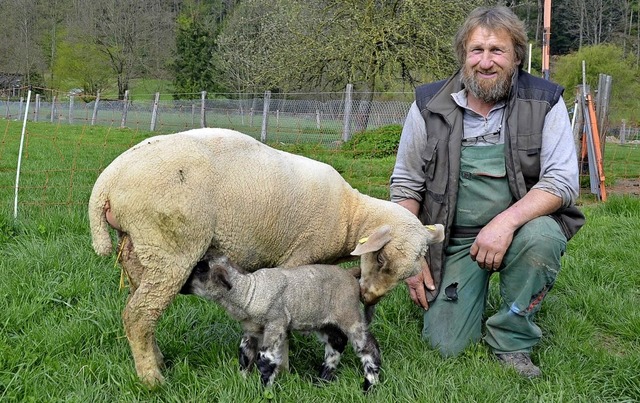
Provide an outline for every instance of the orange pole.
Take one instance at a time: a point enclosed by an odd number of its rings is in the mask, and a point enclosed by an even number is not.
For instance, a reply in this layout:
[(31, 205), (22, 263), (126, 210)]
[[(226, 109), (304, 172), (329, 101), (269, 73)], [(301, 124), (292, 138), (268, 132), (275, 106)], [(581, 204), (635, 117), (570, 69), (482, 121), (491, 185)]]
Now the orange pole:
[(549, 80), (550, 51), (550, 38), (551, 4), (551, 0), (545, 0), (544, 3), (543, 17), (542, 54), (542, 74), (544, 79)]
[(605, 177), (603, 169), (603, 163), (600, 144), (600, 139), (597, 124), (595, 109), (592, 101), (591, 94), (586, 94), (586, 100), (589, 112), (591, 122), (591, 131), (590, 135), (592, 136), (596, 162), (598, 170), (600, 194), (602, 201), (606, 201), (607, 197), (605, 187)]

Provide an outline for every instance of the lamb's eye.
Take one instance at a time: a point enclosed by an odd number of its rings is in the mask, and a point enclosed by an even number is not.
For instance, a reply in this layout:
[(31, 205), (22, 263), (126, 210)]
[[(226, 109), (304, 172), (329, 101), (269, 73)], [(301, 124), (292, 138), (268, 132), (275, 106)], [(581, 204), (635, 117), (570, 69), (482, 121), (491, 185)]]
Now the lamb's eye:
[(377, 256), (377, 262), (379, 266), (379, 267), (383, 267), (386, 261), (382, 253), (379, 253)]
[(197, 274), (201, 274), (207, 272), (209, 268), (208, 263), (205, 261), (199, 261), (194, 268), (193, 272)]

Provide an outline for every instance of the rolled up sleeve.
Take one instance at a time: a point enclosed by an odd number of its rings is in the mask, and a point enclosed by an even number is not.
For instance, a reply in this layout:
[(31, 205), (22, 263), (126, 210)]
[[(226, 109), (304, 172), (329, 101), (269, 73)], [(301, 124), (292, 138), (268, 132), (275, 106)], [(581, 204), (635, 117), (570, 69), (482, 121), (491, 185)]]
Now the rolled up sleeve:
[(406, 117), (401, 136), (395, 166), (390, 181), (390, 191), (391, 201), (396, 202), (408, 199), (412, 199), (422, 203), (425, 188), (425, 176), (424, 171), (425, 162), (421, 151), (425, 149), (427, 136), (425, 123), (415, 102), (413, 102)]
[(579, 194), (579, 173), (575, 145), (570, 121), (565, 103), (561, 99), (547, 114), (542, 135), (542, 144), (540, 157), (541, 171), (539, 180), (532, 188), (540, 189), (562, 198), (563, 208), (574, 204)]

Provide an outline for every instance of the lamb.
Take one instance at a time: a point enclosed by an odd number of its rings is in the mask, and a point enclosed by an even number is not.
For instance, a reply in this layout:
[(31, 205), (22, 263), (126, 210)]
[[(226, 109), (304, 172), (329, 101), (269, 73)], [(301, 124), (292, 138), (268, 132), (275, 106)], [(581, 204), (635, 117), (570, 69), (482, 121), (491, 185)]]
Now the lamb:
[(109, 255), (113, 249), (110, 227), (117, 231), (119, 261), (129, 280), (130, 294), (122, 314), (124, 327), (139, 377), (150, 388), (165, 381), (160, 371), (164, 359), (157, 345), (155, 330), (158, 319), (185, 283), (196, 264), (206, 253), (225, 255), (245, 270), (252, 271), (265, 267), (289, 268), (312, 263), (333, 263), (347, 258), (360, 257), (362, 273), (360, 280), (361, 296), (366, 305), (372, 305), (402, 280), (417, 273), (426, 264), (425, 255), (428, 245), (443, 240), (443, 225), (425, 226), (409, 211), (394, 203), (364, 195), (354, 189), (328, 164), (274, 149), (246, 135), (232, 130), (205, 128), (148, 138), (123, 153), (112, 161), (97, 178), (87, 205), (94, 251), (100, 255)]
[(198, 295), (216, 302), (225, 308), (230, 316), (241, 322), (244, 332), (239, 351), (239, 360), (242, 372), (249, 372), (256, 363), (261, 375), (263, 385), (272, 385), (282, 362), (283, 347), (290, 330), (314, 331), (325, 344), (325, 354), (320, 376), (321, 380), (330, 381), (334, 379), (337, 365), (349, 339), (364, 368), (365, 378), (362, 386), (365, 393), (378, 382), (381, 360), (378, 343), (368, 329), (361, 307), (358, 281), (350, 271), (334, 265), (306, 265), (288, 269), (276, 268), (258, 270), (252, 273), (243, 272), (224, 255), (197, 264), (181, 292)]

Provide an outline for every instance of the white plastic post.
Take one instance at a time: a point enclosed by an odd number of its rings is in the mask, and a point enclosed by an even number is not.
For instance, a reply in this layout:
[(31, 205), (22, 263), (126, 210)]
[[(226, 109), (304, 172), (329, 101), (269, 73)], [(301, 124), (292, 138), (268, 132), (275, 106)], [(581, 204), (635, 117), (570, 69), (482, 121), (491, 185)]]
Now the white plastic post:
[(18, 196), (19, 182), (21, 166), (21, 160), (23, 149), (28, 114), (31, 95), (31, 90), (29, 90), (27, 98), (25, 114), (24, 114), (20, 145), (19, 150), (17, 167), (16, 174), (15, 186), (14, 203), (14, 219), (17, 219), (18, 207)]

